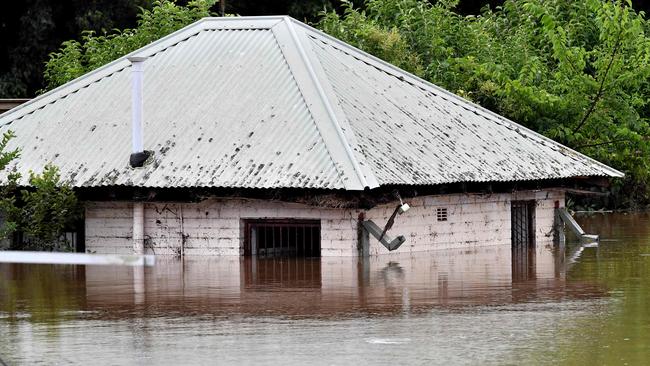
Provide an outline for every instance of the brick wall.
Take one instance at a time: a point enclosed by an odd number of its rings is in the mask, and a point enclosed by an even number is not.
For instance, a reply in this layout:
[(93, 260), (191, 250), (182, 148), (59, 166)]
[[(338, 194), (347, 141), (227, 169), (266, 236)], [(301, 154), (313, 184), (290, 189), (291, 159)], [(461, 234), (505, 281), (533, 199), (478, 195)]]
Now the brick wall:
[[(297, 204), (269, 201), (241, 199), (212, 199), (197, 203), (146, 203), (145, 208), (145, 242), (146, 252), (164, 255), (179, 255), (184, 239), (184, 254), (189, 255), (242, 255), (243, 242), (242, 219), (252, 218), (278, 218), (321, 219), (321, 256), (357, 256), (357, 210), (321, 208)], [(536, 226), (538, 244), (551, 243), (554, 201), (560, 201), (560, 206), (564, 206), (564, 194), (560, 191), (539, 191), (510, 194), (476, 195), (463, 194), (419, 197), (406, 201), (412, 206), (410, 210), (396, 219), (391, 235), (404, 235), (408, 241), (396, 252), (405, 253), (450, 248), (466, 248), (510, 243), (510, 204), (513, 199), (537, 199)], [(132, 204), (128, 202), (87, 202), (86, 207), (86, 247), (88, 252), (105, 253), (132, 253)], [(375, 207), (365, 213), (382, 228), (397, 203)], [(371, 237), (370, 254), (388, 253), (386, 249)], [(435, 209), (439, 208), (447, 208), (448, 221), (437, 221)]]
[[(418, 197), (407, 201), (412, 208), (404, 214), (398, 216), (390, 233), (392, 236), (404, 235), (407, 240), (397, 252), (416, 252), (441, 249), (470, 248), (480, 246), (510, 244), (511, 236), (511, 219), (510, 206), (512, 200), (536, 200), (536, 236), (538, 245), (546, 245), (552, 242), (552, 232), (554, 212), (554, 202), (559, 201), (560, 206), (564, 207), (564, 193), (560, 191), (542, 191), (530, 192), (522, 192), (485, 195), (471, 194), (462, 194)], [(374, 220), (381, 228), (399, 203), (395, 203), (379, 206), (368, 211), (366, 215), (367, 219)], [(386, 249), (371, 236), (370, 243), (370, 255), (385, 253)], [(437, 208), (447, 208), (447, 221), (437, 221)]]
[[(257, 200), (237, 199), (216, 199), (195, 203), (146, 203), (145, 208), (145, 247), (148, 254), (179, 255), (183, 232), (185, 237), (184, 250), (185, 255), (243, 255), (243, 234), (241, 226), (242, 219), (277, 218), (321, 219), (321, 256), (354, 256), (357, 252), (357, 211), (351, 210), (320, 208), (297, 204)], [(89, 202), (86, 206), (86, 251), (101, 253), (132, 253), (132, 204), (128, 202)]]

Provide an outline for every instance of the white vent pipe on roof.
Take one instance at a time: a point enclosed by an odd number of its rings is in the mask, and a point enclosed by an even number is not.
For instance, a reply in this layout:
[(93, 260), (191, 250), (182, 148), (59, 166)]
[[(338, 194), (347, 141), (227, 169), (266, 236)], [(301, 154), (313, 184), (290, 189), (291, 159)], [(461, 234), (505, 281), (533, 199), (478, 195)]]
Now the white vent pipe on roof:
[(130, 165), (135, 168), (142, 167), (148, 156), (143, 147), (143, 64), (147, 57), (129, 57), (128, 59), (132, 65), (131, 77), (132, 113), (132, 153), (130, 157)]

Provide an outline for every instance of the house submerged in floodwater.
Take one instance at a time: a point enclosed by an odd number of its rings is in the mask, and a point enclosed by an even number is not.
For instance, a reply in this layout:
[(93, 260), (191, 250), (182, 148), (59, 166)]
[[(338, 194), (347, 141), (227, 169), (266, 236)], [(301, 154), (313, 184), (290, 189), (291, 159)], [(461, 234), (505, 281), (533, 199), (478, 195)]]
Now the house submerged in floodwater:
[(48, 163), (54, 163), (85, 204), (84, 230), (79, 232), (80, 247), (88, 252), (107, 253), (141, 252), (176, 255), (349, 256), (395, 252), (412, 252), (443, 248), (469, 248), (498, 244), (528, 246), (552, 242), (555, 208), (564, 206), (565, 192), (604, 184), (623, 174), (293, 19), (277, 16), (271, 17), (206, 18), (47, 93), (0, 116), (0, 133), (11, 129), (17, 135), (11, 146), (23, 149), (18, 168), (25, 178), (29, 170), (39, 171)]

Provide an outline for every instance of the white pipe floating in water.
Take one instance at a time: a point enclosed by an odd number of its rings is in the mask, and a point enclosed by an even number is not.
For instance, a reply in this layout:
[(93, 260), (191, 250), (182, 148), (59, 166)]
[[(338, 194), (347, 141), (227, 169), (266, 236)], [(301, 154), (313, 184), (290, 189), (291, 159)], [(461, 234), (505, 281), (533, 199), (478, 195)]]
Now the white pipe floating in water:
[(40, 252), (18, 251), (0, 251), (0, 263), (15, 263), (38, 264), (64, 264), (87, 265), (106, 265), (129, 266), (153, 266), (156, 258), (152, 255), (103, 255), (97, 254), (75, 253)]

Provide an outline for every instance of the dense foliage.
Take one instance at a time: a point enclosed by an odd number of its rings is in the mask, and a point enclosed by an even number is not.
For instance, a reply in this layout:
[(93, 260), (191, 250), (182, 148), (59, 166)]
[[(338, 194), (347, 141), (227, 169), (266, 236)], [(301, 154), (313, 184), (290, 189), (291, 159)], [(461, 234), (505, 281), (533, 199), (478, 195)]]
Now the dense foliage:
[[(81, 40), (72, 39), (62, 43), (59, 50), (50, 54), (49, 60), (45, 64), (44, 76), (47, 90), (63, 84), (135, 50), (205, 17), (215, 15), (214, 9), (219, 0), (192, 0), (183, 5), (173, 0), (157, 0), (152, 3), (151, 9), (143, 8), (138, 16), (136, 28), (122, 30), (114, 29), (110, 32), (89, 30), (82, 32)], [(316, 15), (320, 10), (333, 8), (330, 0), (317, 0), (297, 1), (293, 0), (282, 4), (274, 2), (236, 1), (227, 1), (225, 9), (236, 14), (282, 14), (276, 10), (282, 8), (298, 17), (306, 18), (308, 14)]]
[(6, 151), (6, 147), (13, 135), (10, 131), (4, 134), (0, 144), (0, 171), (4, 171), (7, 177), (7, 183), (0, 190), (0, 214), (2, 218), (2, 227), (0, 227), (0, 238), (10, 238), (15, 232), (20, 234), (18, 240), (11, 240), (10, 249), (27, 250), (71, 250), (63, 235), (64, 231), (80, 216), (79, 204), (73, 191), (68, 185), (61, 182), (57, 167), (47, 165), (41, 174), (30, 173), (29, 187), (19, 187), (18, 182), (21, 176), (11, 170), (7, 171), (9, 165), (19, 157), (19, 150)]
[(615, 201), (609, 204), (630, 206), (636, 202), (648, 202), (650, 197), (648, 157), (650, 153), (648, 114), (650, 91), (650, 41), (647, 22), (643, 13), (636, 12), (629, 1), (588, 0), (572, 2), (561, 0), (508, 0), (496, 10), (485, 9), (481, 16), (461, 16), (455, 10), (458, 1), (442, 0), (434, 4), (420, 0), (369, 0), (363, 10), (349, 5), (342, 16), (334, 12), (327, 12), (318, 24), (325, 31), (498, 113), (625, 172), (628, 176), (614, 187)]
[(71, 40), (64, 42), (59, 52), (53, 53), (46, 65), (44, 77), (48, 88), (53, 88), (82, 75), (152, 42), (202, 18), (210, 15), (210, 8), (214, 1), (204, 0), (194, 0), (189, 2), (187, 6), (182, 6), (168, 0), (155, 1), (152, 10), (143, 10), (139, 16), (137, 28), (100, 35), (92, 31), (85, 32), (81, 41)]
[[(0, 98), (33, 97), (37, 91), (45, 88), (43, 68), (49, 54), (58, 50), (62, 42), (71, 39), (81, 40), (83, 30), (93, 31), (101, 35), (112, 33), (115, 29), (135, 28), (138, 14), (143, 9), (151, 9), (154, 0), (22, 0), (4, 2), (0, 17), (0, 92)], [(318, 19), (318, 13), (326, 9), (340, 9), (341, 0), (225, 0), (225, 12), (229, 14), (246, 15), (273, 15), (286, 14), (303, 21), (312, 22)], [(457, 10), (464, 14), (477, 14), (483, 6), (495, 6), (501, 4), (503, 0), (461, 0)], [(217, 2), (210, 9), (215, 13), (220, 13), (222, 2)], [(364, 5), (364, 0), (352, 0), (355, 5), (360, 6)], [(643, 0), (635, 0), (638, 6), (649, 6), (643, 4)], [(176, 0), (181, 4), (185, 4), (188, 0)]]

